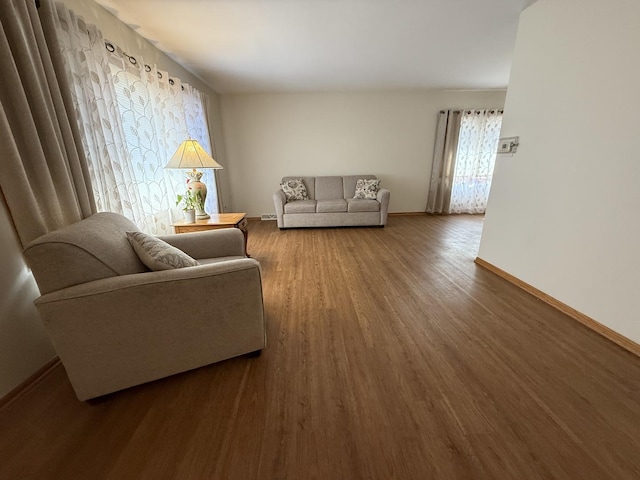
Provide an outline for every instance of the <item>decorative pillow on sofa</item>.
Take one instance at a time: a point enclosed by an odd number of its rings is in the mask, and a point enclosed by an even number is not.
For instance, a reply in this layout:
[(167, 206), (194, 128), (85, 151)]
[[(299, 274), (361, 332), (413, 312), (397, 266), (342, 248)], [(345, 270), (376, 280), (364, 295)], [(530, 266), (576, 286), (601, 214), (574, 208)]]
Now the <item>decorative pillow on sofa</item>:
[(174, 269), (179, 268), (200, 265), (197, 261), (185, 253), (160, 239), (150, 235), (140, 232), (127, 232), (126, 234), (129, 241), (140, 259), (147, 267), (153, 271)]
[(285, 195), (287, 201), (304, 200), (309, 199), (305, 184), (301, 179), (296, 179), (292, 180), (289, 180), (280, 184), (281, 188)]
[(376, 199), (380, 183), (380, 180), (358, 179), (356, 183), (355, 193), (354, 198), (361, 199)]

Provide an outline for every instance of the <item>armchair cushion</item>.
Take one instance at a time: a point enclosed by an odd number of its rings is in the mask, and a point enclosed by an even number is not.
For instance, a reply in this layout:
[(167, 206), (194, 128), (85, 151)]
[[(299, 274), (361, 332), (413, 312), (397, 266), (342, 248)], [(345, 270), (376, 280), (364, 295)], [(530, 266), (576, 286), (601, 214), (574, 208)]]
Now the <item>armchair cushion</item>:
[(147, 267), (153, 271), (173, 269), (199, 265), (199, 263), (188, 255), (177, 248), (156, 237), (140, 232), (126, 232), (127, 238), (140, 259)]

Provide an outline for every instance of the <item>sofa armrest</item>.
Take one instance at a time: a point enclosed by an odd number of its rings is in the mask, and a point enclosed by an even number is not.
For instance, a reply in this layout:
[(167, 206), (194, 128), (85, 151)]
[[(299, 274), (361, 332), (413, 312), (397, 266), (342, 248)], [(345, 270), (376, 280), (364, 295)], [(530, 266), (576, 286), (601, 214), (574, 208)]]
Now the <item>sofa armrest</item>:
[(378, 190), (377, 197), (378, 202), (380, 202), (381, 225), (386, 225), (388, 216), (388, 212), (390, 197), (390, 192), (387, 188), (382, 188)]
[(284, 205), (286, 202), (286, 196), (282, 190), (277, 190), (273, 195), (274, 202), (277, 219), (277, 225), (280, 229), (284, 227), (283, 219), (284, 209)]
[(159, 236), (158, 238), (181, 250), (194, 259), (213, 258), (229, 256), (245, 256), (244, 237), (243, 233), (237, 228), (225, 228), (221, 229), (181, 234), (174, 234)]
[(83, 400), (264, 348), (265, 334), (261, 276), (258, 262), (252, 259), (238, 259), (219, 263), (172, 270), (117, 276), (70, 287), (40, 297), (35, 303), (79, 399)]

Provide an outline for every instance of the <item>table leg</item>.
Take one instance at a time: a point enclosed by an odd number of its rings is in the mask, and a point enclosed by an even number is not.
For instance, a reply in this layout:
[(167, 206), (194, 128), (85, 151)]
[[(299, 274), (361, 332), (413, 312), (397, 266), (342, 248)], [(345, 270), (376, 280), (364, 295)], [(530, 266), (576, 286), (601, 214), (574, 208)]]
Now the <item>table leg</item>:
[(242, 232), (244, 236), (245, 248), (245, 255), (250, 258), (250, 256), (247, 251), (248, 232), (247, 227), (247, 222), (246, 218), (244, 218), (235, 226)]

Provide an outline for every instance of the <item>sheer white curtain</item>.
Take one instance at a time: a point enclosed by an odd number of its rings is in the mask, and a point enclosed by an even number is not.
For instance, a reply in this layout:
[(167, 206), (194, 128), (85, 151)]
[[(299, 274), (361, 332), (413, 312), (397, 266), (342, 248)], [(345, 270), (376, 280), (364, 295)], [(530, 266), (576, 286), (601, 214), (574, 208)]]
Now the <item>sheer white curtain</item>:
[(499, 110), (449, 110), (440, 112), (435, 142), (431, 181), (426, 211), (430, 213), (457, 213), (480, 214), (485, 212), (494, 168), (503, 112)]
[[(118, 47), (105, 41), (99, 29), (85, 22), (61, 4), (57, 4), (58, 32), (71, 83), (98, 211), (111, 211), (123, 214), (135, 222), (144, 231), (156, 234), (171, 233), (171, 220), (180, 216), (175, 204), (176, 195), (186, 190), (184, 172), (163, 168), (182, 141), (190, 137), (199, 141), (205, 150), (211, 152), (205, 109), (202, 94), (192, 87), (145, 63), (141, 56), (129, 56)], [(217, 198), (213, 174), (207, 170), (204, 179), (210, 192), (207, 198), (207, 210), (211, 213), (217, 212)]]
[(450, 213), (458, 213), (481, 214), (485, 212), (493, 175), (502, 119), (502, 112), (497, 110), (469, 110), (462, 114), (451, 193)]

